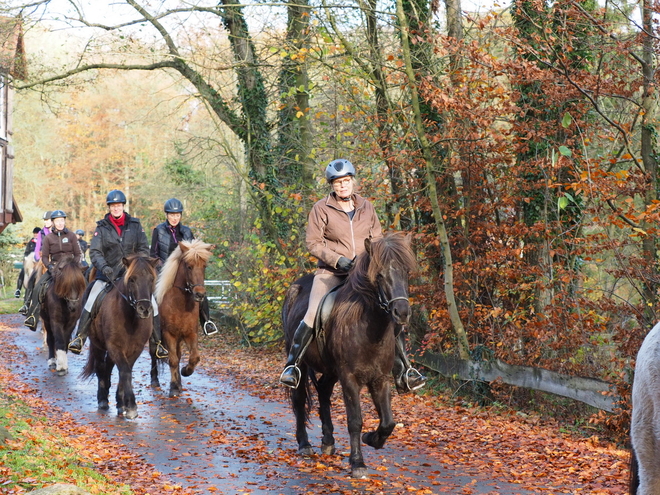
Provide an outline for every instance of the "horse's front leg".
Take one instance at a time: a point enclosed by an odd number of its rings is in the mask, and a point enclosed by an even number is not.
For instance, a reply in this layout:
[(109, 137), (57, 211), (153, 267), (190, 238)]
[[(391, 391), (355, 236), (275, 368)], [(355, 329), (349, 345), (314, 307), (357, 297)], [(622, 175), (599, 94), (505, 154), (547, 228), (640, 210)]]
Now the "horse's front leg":
[(181, 369), (181, 375), (186, 377), (192, 375), (197, 365), (200, 361), (200, 355), (198, 347), (198, 337), (197, 332), (193, 332), (192, 334), (186, 341), (190, 353), (189, 355), (188, 364)]
[(323, 454), (332, 455), (335, 453), (335, 449), (334, 428), (331, 415), (331, 398), (337, 378), (333, 376), (331, 377), (324, 373), (319, 380), (317, 388), (319, 400), (319, 414), (322, 425), (322, 445), (321, 450)]
[(342, 383), (343, 394), (347, 417), (348, 429), (350, 440), (350, 453), (349, 460), (351, 468), (351, 476), (355, 478), (366, 478), (368, 474), (361, 450), (361, 440), (360, 438), (363, 425), (360, 402), (360, 388), (353, 378)]
[(377, 429), (371, 432), (368, 432), (363, 435), (362, 439), (366, 444), (378, 449), (382, 448), (388, 438), (394, 429), (395, 425), (393, 418), (391, 407), (391, 399), (389, 377), (381, 377), (380, 379), (368, 384), (368, 388), (379, 417), (379, 425)]
[(138, 416), (136, 400), (132, 386), (132, 364), (125, 361), (117, 363), (119, 378), (116, 394), (117, 408), (118, 415), (122, 415), (128, 419), (134, 419)]
[(57, 366), (57, 363), (55, 351), (55, 346), (54, 339), (52, 331), (50, 331), (50, 326), (44, 318), (43, 323), (43, 329), (45, 333), (46, 339), (45, 337), (46, 342), (45, 342), (48, 352), (48, 358), (47, 362), (49, 370), (55, 370)]
[(179, 341), (174, 345), (169, 346), (169, 364), (171, 377), (169, 393), (169, 397), (178, 397), (182, 390), (181, 377), (179, 369), (181, 354), (181, 343)]

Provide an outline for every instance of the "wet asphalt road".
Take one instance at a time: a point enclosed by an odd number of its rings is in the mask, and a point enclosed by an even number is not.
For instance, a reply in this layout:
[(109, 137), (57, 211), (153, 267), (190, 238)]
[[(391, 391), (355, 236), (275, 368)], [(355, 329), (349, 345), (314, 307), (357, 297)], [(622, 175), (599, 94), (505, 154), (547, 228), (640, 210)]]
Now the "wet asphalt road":
[[(215, 379), (201, 367), (191, 377), (183, 378), (185, 391), (180, 398), (168, 399), (169, 369), (161, 374), (162, 390), (150, 388), (149, 357), (145, 351), (136, 362), (133, 378), (139, 416), (135, 421), (117, 417), (114, 399), (117, 378), (114, 372), (110, 411), (98, 411), (96, 400), (96, 379), (85, 381), (78, 378), (87, 352), (80, 356), (69, 354), (69, 374), (60, 377), (47, 369), (47, 355), (42, 346), (41, 334), (20, 327), (8, 331), (26, 358), (4, 364), (38, 390), (42, 398), (72, 415), (81, 423), (101, 429), (108, 438), (125, 445), (178, 485), (202, 493), (221, 493), (282, 494), (352, 492), (394, 494), (426, 489), (433, 493), (459, 493), (512, 495), (533, 493), (514, 484), (486, 479), (483, 474), (462, 472), (439, 465), (423, 446), (414, 452), (392, 439), (378, 452), (364, 445), (363, 450), (373, 483), (350, 480), (347, 458), (338, 458), (333, 464), (320, 456), (304, 460), (292, 455), (295, 446), (293, 417), (287, 405), (266, 401), (237, 389), (233, 383)], [(348, 449), (346, 426), (342, 421), (335, 421), (335, 430), (338, 452), (345, 453)], [(314, 446), (320, 444), (320, 424), (314, 417), (309, 437)], [(21, 316), (3, 316), (5, 322), (16, 324)], [(330, 470), (318, 473), (318, 463), (330, 464)]]

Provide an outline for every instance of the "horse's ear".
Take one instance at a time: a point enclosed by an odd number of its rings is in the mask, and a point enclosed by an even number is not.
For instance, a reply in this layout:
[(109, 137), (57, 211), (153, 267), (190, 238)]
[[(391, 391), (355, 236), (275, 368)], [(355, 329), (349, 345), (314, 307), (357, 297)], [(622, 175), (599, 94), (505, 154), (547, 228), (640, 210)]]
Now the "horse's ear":
[(129, 260), (125, 257), (123, 257), (122, 260), (123, 265), (128, 268), (130, 264)]
[(160, 259), (158, 258), (151, 258), (150, 256), (149, 261), (149, 262), (154, 268), (158, 268), (158, 267), (160, 264)]
[(181, 250), (182, 254), (187, 252), (190, 248), (190, 246), (183, 243), (183, 241), (182, 241), (178, 243), (178, 245)]
[(371, 242), (372, 242), (370, 238), (366, 238), (364, 242), (365, 250), (370, 256), (371, 254)]

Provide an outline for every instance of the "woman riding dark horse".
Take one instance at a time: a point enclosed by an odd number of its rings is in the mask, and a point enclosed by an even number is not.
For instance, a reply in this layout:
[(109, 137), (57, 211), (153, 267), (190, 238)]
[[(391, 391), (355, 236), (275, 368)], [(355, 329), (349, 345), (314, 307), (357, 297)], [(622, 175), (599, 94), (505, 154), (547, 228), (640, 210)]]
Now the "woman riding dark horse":
[(47, 269), (35, 285), (31, 295), (31, 298), (27, 313), (27, 317), (24, 323), (27, 327), (34, 331), (37, 329), (37, 317), (40, 307), (40, 297), (41, 289), (52, 281), (52, 269), (59, 260), (66, 256), (73, 256), (76, 263), (80, 264), (82, 254), (75, 234), (66, 228), (66, 214), (61, 210), (52, 211), (51, 218), (52, 223), (51, 232), (43, 239), (41, 247), (42, 262)]
[[(23, 259), (27, 258), (30, 254), (35, 252), (36, 246), (37, 238), (40, 234), (41, 230), (38, 226), (33, 229), (33, 237), (27, 242), (25, 247)], [(25, 270), (25, 266), (23, 266), (20, 271), (19, 275), (17, 279), (17, 288), (14, 294), (16, 298), (19, 298), (21, 294), (21, 290), (25, 282), (26, 275)]]
[[(52, 223), (51, 216), (53, 211), (46, 211), (43, 215), (44, 228), (40, 229), (39, 235), (35, 239), (35, 248), (34, 252), (35, 254), (34, 258), (37, 263), (41, 258), (42, 244), (44, 239), (51, 231)], [(24, 299), (24, 305), (19, 309), (19, 313), (26, 315), (31, 299), (34, 286), (37, 281), (37, 277), (34, 271), (26, 285), (26, 289)]]
[[(91, 321), (91, 312), (97, 297), (106, 287), (110, 283), (122, 275), (125, 270), (123, 259), (132, 254), (150, 255), (146, 236), (139, 219), (131, 216), (124, 211), (126, 197), (122, 191), (114, 190), (108, 193), (106, 201), (109, 211), (102, 220), (98, 221), (92, 239), (90, 247), (90, 257), (92, 264), (96, 269), (96, 278), (89, 292), (79, 321), (77, 335), (69, 345), (69, 349), (76, 354), (80, 354), (89, 333)], [(167, 357), (168, 352), (162, 345), (161, 341), (160, 320), (156, 303), (153, 297), (153, 331), (152, 338), (156, 347), (156, 356), (160, 359)]]
[[(332, 189), (328, 196), (315, 204), (309, 214), (306, 235), (306, 242), (309, 252), (318, 259), (318, 267), (314, 277), (306, 313), (296, 330), (293, 337), (285, 368), (280, 377), (280, 383), (291, 388), (297, 388), (301, 379), (301, 373), (298, 365), (313, 337), (314, 320), (321, 300), (330, 290), (344, 283), (356, 257), (365, 251), (365, 239), (376, 240), (382, 238), (382, 229), (373, 205), (366, 199), (355, 193), (355, 169), (352, 163), (345, 159), (338, 159), (329, 163), (325, 171), (325, 176)], [(403, 330), (397, 336), (395, 364), (393, 369), (397, 390), (401, 392), (416, 390), (424, 386), (426, 378), (410, 365), (405, 349)]]
[[(164, 211), (166, 215), (166, 221), (160, 224), (153, 230), (152, 237), (151, 248), (150, 252), (152, 257), (160, 259), (161, 261), (160, 268), (182, 240), (191, 242), (195, 239), (190, 228), (182, 224), (181, 221), (183, 210), (183, 205), (181, 201), (175, 198), (171, 198), (164, 203)], [(216, 325), (210, 318), (209, 302), (206, 296), (200, 303), (200, 310), (199, 315), (202, 328), (206, 335), (212, 335), (218, 332)]]

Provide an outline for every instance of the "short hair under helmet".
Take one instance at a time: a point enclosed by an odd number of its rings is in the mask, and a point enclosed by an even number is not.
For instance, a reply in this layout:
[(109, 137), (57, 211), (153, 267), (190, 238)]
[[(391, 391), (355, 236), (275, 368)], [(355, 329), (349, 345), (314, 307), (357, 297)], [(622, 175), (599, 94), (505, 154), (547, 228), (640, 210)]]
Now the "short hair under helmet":
[(75, 231), (76, 236), (77, 235), (84, 236), (85, 234), (85, 232), (83, 230), (79, 229)]
[(42, 229), (39, 227), (34, 227), (32, 232), (33, 234), (40, 233)]
[(52, 211), (45, 211), (42, 217), (43, 220), (47, 220), (51, 219)]
[(53, 211), (50, 218), (53, 220), (57, 218), (67, 218), (67, 216), (65, 212), (61, 210), (56, 210), (54, 211)]
[(352, 163), (345, 159), (336, 159), (329, 163), (326, 169), (325, 174), (327, 181), (330, 183), (336, 179), (348, 176), (355, 177), (355, 169)]
[(122, 191), (118, 190), (111, 190), (107, 195), (106, 200), (106, 204), (118, 203), (122, 203), (125, 204), (126, 202), (126, 197)]
[(183, 213), (183, 205), (181, 201), (175, 198), (171, 198), (166, 201), (164, 205), (164, 211), (167, 213)]

